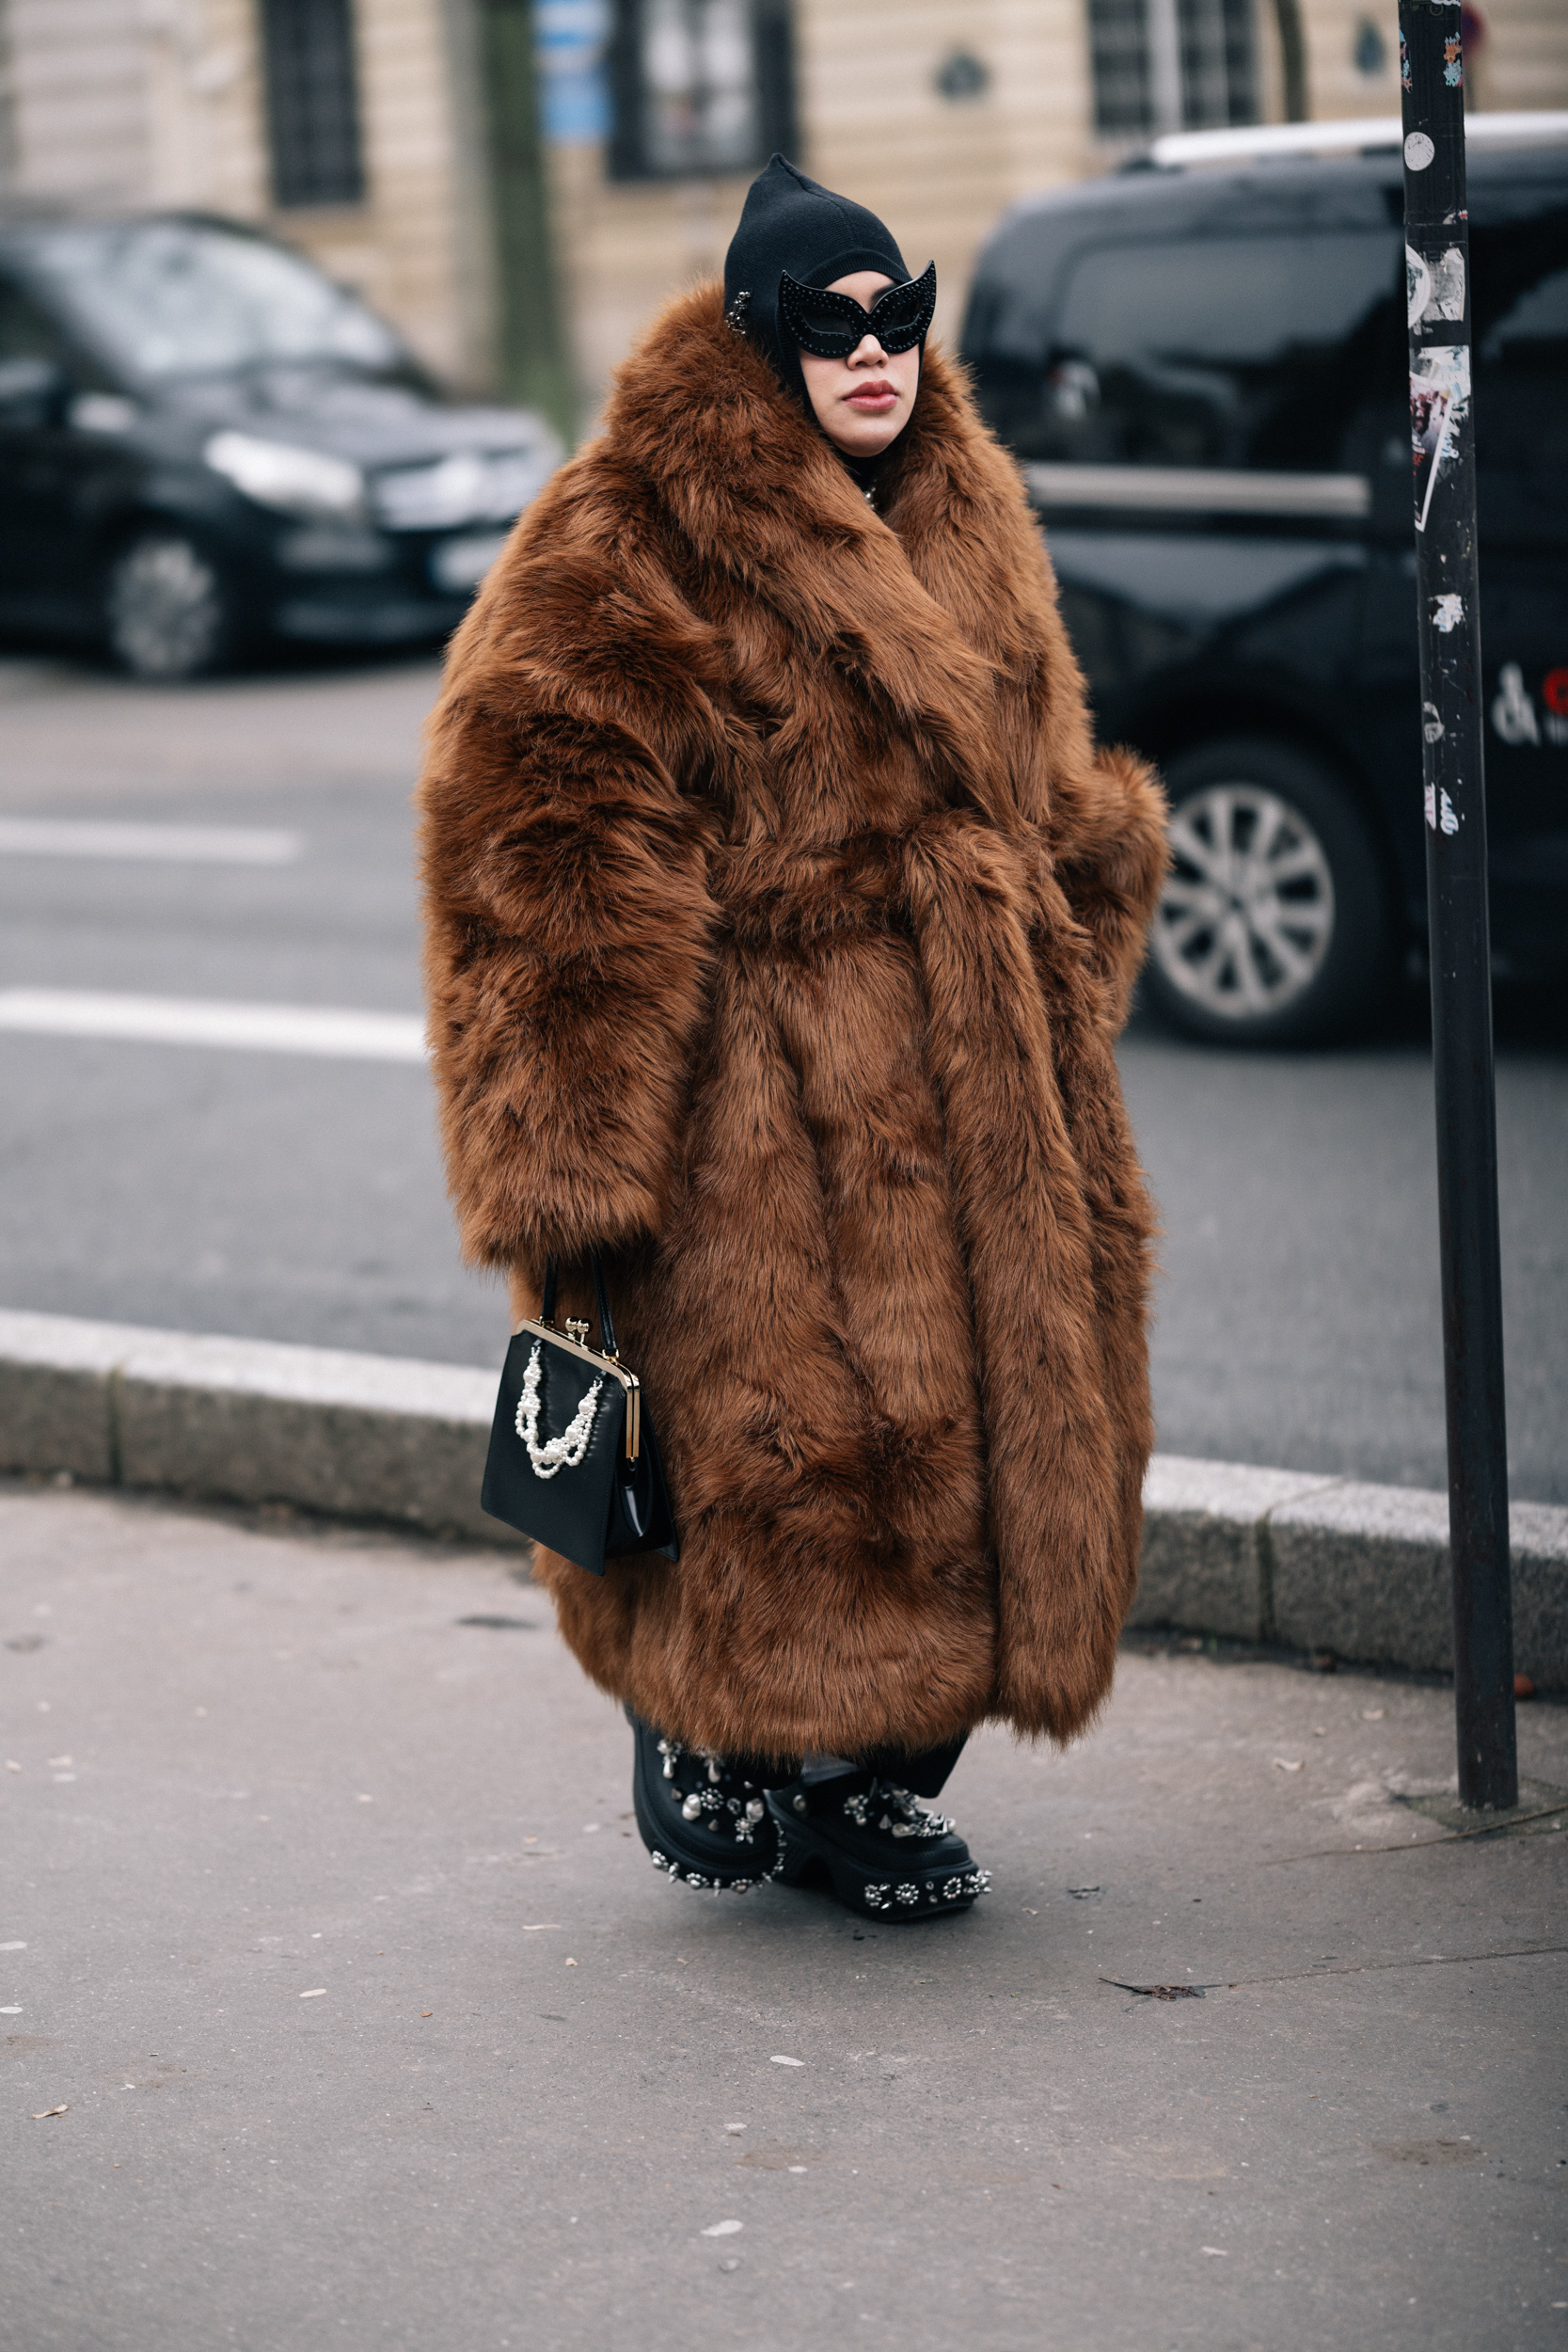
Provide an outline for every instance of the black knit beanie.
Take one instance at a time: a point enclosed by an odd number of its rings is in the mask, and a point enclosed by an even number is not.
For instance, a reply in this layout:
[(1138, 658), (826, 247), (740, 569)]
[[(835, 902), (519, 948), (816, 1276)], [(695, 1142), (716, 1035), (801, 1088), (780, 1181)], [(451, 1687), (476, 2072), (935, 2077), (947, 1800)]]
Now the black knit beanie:
[[(724, 264), (725, 314), (744, 324), (745, 331), (768, 358), (785, 388), (812, 413), (796, 343), (779, 319), (779, 278), (785, 270), (801, 283), (821, 291), (840, 278), (866, 269), (885, 274), (896, 283), (906, 281), (911, 274), (890, 231), (872, 212), (818, 185), (777, 152), (752, 184)], [(741, 312), (736, 307), (741, 295), (750, 296)]]

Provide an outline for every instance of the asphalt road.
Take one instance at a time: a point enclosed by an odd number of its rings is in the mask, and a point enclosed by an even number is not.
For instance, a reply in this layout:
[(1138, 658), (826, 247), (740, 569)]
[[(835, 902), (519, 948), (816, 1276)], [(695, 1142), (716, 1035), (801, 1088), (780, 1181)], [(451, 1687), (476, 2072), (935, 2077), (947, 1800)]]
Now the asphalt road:
[[(426, 1074), (419, 1063), (0, 1031), (0, 1305), (472, 1362), (499, 1361), (507, 1318), (499, 1287), (461, 1268), (443, 1196)], [(135, 855), (38, 853), (0, 832), (0, 987), (413, 1014), (420, 1007), (408, 797), (437, 670), (431, 660), (285, 673), (169, 691), (137, 689), (80, 667), (15, 659), (0, 661), (0, 820), (256, 830), (294, 836), (237, 865)], [(1160, 1445), (1173, 1452), (1440, 1486), (1445, 1478), (1431, 1080), (1418, 1007), (1399, 1005), (1373, 1041), (1328, 1054), (1242, 1057), (1182, 1044), (1136, 1024), (1121, 1056), (1130, 1103), (1165, 1226), (1154, 1357)], [(1499, 1101), (1511, 1454), (1517, 1497), (1567, 1502), (1568, 1024), (1560, 1008), (1525, 999), (1501, 1009)]]

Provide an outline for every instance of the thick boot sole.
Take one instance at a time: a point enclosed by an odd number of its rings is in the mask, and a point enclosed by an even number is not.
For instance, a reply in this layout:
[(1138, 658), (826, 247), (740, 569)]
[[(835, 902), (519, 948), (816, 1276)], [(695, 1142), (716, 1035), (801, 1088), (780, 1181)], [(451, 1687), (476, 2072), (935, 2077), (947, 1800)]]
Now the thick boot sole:
[(662, 1776), (651, 1789), (646, 1783), (641, 1741), (632, 1787), (637, 1825), (655, 1867), (673, 1880), (701, 1889), (746, 1891), (777, 1876), (777, 1844), (775, 1827), (769, 1815), (759, 1823), (753, 1847), (737, 1846), (733, 1866), (727, 1856), (718, 1863), (707, 1847), (688, 1836), (680, 1814), (664, 1794)]
[(847, 1909), (871, 1918), (911, 1920), (968, 1910), (990, 1884), (990, 1872), (972, 1865), (954, 1870), (924, 1870), (916, 1867), (892, 1877), (877, 1874), (849, 1857), (810, 1820), (775, 1816), (779, 1836), (779, 1862), (772, 1875), (781, 1883), (795, 1886), (829, 1885), (835, 1899)]

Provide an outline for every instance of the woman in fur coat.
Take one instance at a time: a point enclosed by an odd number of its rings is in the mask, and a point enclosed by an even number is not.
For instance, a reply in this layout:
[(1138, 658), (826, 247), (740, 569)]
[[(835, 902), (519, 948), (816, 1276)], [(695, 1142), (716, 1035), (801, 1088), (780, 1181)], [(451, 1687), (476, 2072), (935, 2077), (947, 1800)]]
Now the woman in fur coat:
[(1095, 748), (1044, 549), (1014, 466), (978, 421), (958, 369), (926, 344), (935, 270), (913, 279), (882, 223), (775, 159), (751, 189), (725, 278), (671, 301), (621, 372), (601, 435), (557, 475), (517, 530), (453, 644), (420, 793), (432, 1037), (449, 1174), (468, 1257), (507, 1272), (518, 1315), (537, 1316), (546, 1259), (578, 1270), (600, 1249), (625, 1360), (640, 1374), (662, 1446), (680, 1552), (612, 1558), (602, 1581), (543, 1550), (536, 1565), (575, 1655), (634, 1723), (636, 1814), (657, 1864), (697, 1885), (825, 1882), (851, 1907), (895, 1918), (967, 1906), (987, 1882), (946, 1817), (927, 1811), (970, 1729), (986, 1720), (1066, 1741), (1104, 1700), (1137, 1568), (1141, 1482), (1151, 1440), (1144, 1316), (1151, 1221), (1113, 1058), (1164, 863), (1162, 796), (1135, 757)]

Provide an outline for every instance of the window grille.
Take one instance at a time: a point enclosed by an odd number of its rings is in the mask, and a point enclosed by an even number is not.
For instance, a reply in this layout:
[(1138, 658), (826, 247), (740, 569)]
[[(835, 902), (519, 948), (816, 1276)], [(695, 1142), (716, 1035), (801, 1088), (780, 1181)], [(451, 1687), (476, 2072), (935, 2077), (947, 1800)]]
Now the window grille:
[(365, 194), (351, 0), (260, 0), (274, 201), (280, 208), (358, 203)]
[(1169, 131), (1227, 126), (1257, 119), (1256, 61), (1250, 0), (1087, 0), (1097, 132), (1106, 138), (1128, 139)]
[(617, 0), (609, 59), (613, 118), (609, 161), (611, 177), (622, 181), (755, 171), (776, 149), (792, 154), (796, 142), (791, 0)]

